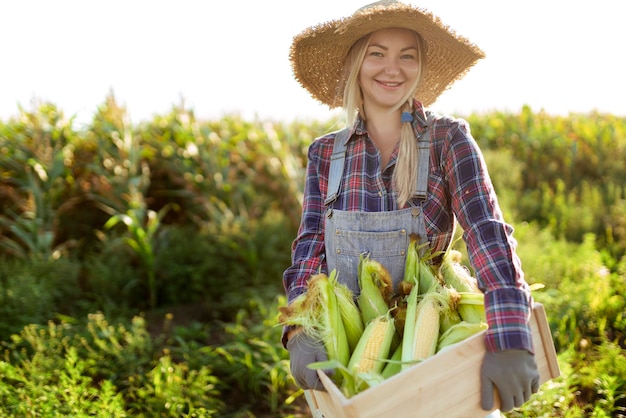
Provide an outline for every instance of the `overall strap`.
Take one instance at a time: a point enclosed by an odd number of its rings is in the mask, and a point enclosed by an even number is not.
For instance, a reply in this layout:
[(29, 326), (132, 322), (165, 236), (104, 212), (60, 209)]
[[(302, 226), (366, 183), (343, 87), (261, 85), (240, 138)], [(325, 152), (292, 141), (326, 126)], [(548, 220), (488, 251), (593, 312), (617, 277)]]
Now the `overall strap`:
[(430, 152), (430, 146), (431, 132), (433, 119), (432, 114), (429, 114), (427, 120), (427, 125), (425, 130), (418, 139), (418, 164), (416, 190), (413, 197), (421, 201), (425, 201), (427, 196), (427, 187), (429, 174)]
[(343, 175), (346, 153), (346, 141), (351, 131), (351, 128), (344, 128), (336, 133), (331, 158), (329, 173), (327, 197), (324, 203), (327, 207), (336, 200), (338, 195), (340, 185)]

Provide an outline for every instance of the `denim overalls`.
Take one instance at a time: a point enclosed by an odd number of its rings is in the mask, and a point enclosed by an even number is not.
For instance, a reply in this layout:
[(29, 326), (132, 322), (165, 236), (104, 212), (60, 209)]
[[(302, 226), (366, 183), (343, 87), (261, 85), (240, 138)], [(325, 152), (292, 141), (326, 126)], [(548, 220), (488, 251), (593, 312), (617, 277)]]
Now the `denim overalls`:
[(325, 224), (325, 247), (328, 272), (336, 269), (339, 281), (346, 284), (355, 295), (359, 294), (357, 267), (361, 255), (368, 255), (385, 266), (391, 275), (395, 289), (404, 276), (406, 254), (411, 234), (416, 234), (420, 244), (427, 242), (425, 223), (422, 206), (426, 198), (430, 157), (430, 117), (429, 126), (418, 139), (418, 162), (417, 185), (414, 197), (410, 202), (411, 207), (394, 211), (379, 212), (345, 211), (335, 209), (331, 207), (340, 191), (345, 159), (345, 145), (347, 137), (350, 133), (349, 129), (344, 129), (336, 134), (330, 168), (327, 198), (325, 202), (326, 209)]

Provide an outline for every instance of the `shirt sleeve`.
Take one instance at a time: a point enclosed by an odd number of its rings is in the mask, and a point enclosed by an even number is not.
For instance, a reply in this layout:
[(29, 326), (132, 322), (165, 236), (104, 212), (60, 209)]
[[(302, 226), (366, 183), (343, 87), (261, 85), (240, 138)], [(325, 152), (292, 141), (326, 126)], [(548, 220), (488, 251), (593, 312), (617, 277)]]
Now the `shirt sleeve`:
[[(324, 201), (320, 188), (321, 182), (326, 192), (328, 182), (324, 176), (320, 182), (320, 175), (321, 157), (318, 151), (318, 143), (313, 142), (309, 149), (301, 221), (297, 235), (292, 244), (292, 265), (285, 270), (283, 277), (283, 284), (289, 303), (305, 292), (309, 278), (316, 273), (327, 273), (327, 269), (325, 257), (324, 225)], [(290, 327), (284, 327), (282, 342), (286, 345), (286, 333)]]
[(451, 196), (452, 208), (459, 223), (463, 230), (463, 237), (467, 247), (470, 264), (475, 271), (479, 286), (485, 295), (485, 309), (489, 328), (486, 334), (486, 348), (491, 352), (509, 349), (525, 349), (534, 353), (529, 323), (532, 301), (529, 287), (524, 278), (520, 260), (516, 253), (517, 242), (513, 237), (513, 228), (505, 222), (481, 151), (471, 134), (467, 122), (460, 120), (449, 131), (442, 155), (442, 160)]

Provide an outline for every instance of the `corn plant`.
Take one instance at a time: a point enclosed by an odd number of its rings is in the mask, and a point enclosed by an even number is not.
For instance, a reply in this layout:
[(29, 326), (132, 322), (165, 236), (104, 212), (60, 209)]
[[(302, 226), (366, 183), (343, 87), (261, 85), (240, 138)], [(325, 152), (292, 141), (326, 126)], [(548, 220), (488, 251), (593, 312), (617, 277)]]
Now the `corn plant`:
[(165, 208), (157, 213), (152, 210), (146, 209), (145, 204), (138, 199), (135, 206), (130, 208), (126, 213), (113, 215), (104, 225), (104, 229), (110, 229), (121, 223), (125, 226), (128, 235), (120, 238), (122, 242), (128, 245), (139, 258), (145, 271), (146, 276), (150, 308), (154, 309), (157, 305), (157, 289), (155, 265), (155, 253), (154, 248), (157, 235), (161, 226), (161, 220), (166, 213), (168, 208)]
[[(157, 304), (157, 290), (154, 255), (154, 248), (156, 236), (160, 228), (162, 219), (169, 208), (168, 206), (158, 213), (148, 208), (145, 199), (145, 193), (150, 184), (150, 172), (148, 164), (143, 160), (141, 155), (143, 148), (138, 139), (132, 132), (128, 123), (122, 123), (123, 135), (116, 130), (110, 131), (110, 138), (115, 147), (117, 160), (110, 163), (115, 173), (127, 181), (127, 189), (124, 194), (128, 208), (124, 211), (117, 212), (104, 224), (103, 229), (110, 230), (120, 223), (125, 226), (127, 235), (117, 239), (126, 244), (138, 257), (145, 272), (148, 291), (149, 305), (153, 310)], [(123, 115), (118, 115), (123, 119)]]
[(41, 259), (52, 257), (58, 258), (61, 251), (69, 246), (69, 242), (55, 243), (55, 222), (56, 204), (55, 197), (65, 180), (66, 170), (64, 159), (64, 149), (49, 144), (49, 149), (32, 151), (32, 145), (22, 144), (16, 147), (14, 156), (0, 155), (0, 172), (2, 176), (0, 183), (13, 188), (22, 197), (16, 208), (9, 209), (0, 215), (0, 228), (5, 231), (0, 238), (0, 247), (7, 253), (15, 257)]

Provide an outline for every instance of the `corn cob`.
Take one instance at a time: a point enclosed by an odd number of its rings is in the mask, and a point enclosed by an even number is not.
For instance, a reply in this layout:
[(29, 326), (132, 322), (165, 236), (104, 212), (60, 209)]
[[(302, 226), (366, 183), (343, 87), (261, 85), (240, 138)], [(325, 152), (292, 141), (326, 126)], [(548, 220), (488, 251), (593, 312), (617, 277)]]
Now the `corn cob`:
[(337, 281), (337, 275), (333, 270), (329, 278), (332, 281), (335, 288), (335, 293), (341, 316), (350, 351), (353, 352), (364, 331), (364, 327), (359, 309), (355, 302), (352, 291), (344, 284)]
[(416, 336), (414, 343), (413, 358), (419, 360), (427, 358), (434, 354), (436, 350), (436, 343), (439, 334), (440, 312), (439, 303), (432, 297), (428, 294), (419, 304), (417, 310), (417, 320), (415, 324)]
[[(410, 353), (413, 348), (413, 344), (411, 343), (415, 338), (415, 326), (417, 311), (419, 287), (415, 286), (408, 295), (406, 305), (406, 309), (404, 317), (402, 340), (402, 361), (406, 361), (410, 356), (404, 353)], [(408, 365), (402, 364), (402, 370), (408, 368)]]
[(336, 360), (346, 367), (350, 357), (350, 350), (339, 307), (334, 284), (336, 282), (333, 270), (333, 281), (324, 273), (314, 274), (309, 280), (306, 293), (298, 298), (287, 307), (280, 309), (281, 314), (279, 319), (282, 325), (294, 325), (302, 327), (302, 332), (306, 333), (315, 340), (323, 342), (328, 355), (329, 360)]
[(438, 286), (440, 286), (440, 283), (437, 278), (435, 273), (431, 267), (425, 259), (419, 259), (418, 264), (419, 290), (420, 294), (425, 294), (432, 290)]
[(319, 282), (319, 286), (313, 286), (319, 288), (322, 304), (320, 311), (320, 322), (323, 332), (323, 340), (329, 359), (337, 359), (341, 364), (345, 365), (349, 362), (350, 352), (348, 342), (344, 327), (333, 284), (326, 275), (318, 275), (318, 281), (314, 276), (311, 281)]
[(461, 322), (461, 318), (457, 310), (458, 302), (460, 296), (455, 289), (447, 285), (438, 287), (438, 290), (445, 301), (442, 306), (440, 317), (440, 334), (445, 332), (452, 326)]
[(393, 290), (392, 280), (388, 271), (380, 262), (369, 258), (369, 256), (364, 257), (362, 256), (359, 262), (358, 280), (360, 288), (360, 293), (358, 297), (358, 303), (362, 316), (364, 327), (373, 319), (386, 314), (389, 310), (389, 304)]
[(440, 335), (437, 347), (437, 352), (443, 351), (449, 348), (453, 345), (466, 339), (475, 334), (488, 328), (487, 323), (471, 323), (463, 321), (452, 326), (445, 332)]
[(472, 323), (477, 323), (486, 322), (486, 318), (484, 306), (484, 296), (482, 293), (466, 292), (459, 292), (460, 297), (457, 306), (457, 310), (462, 320)]
[(417, 299), (413, 293), (409, 297), (406, 319), (404, 329), (404, 334), (402, 342), (402, 370), (408, 368), (412, 362), (423, 360), (435, 354), (439, 335), (441, 305), (445, 302), (442, 300), (443, 296), (436, 291), (431, 290), (424, 295), (416, 305)]
[(349, 361), (348, 368), (355, 373), (380, 373), (386, 363), (380, 361), (388, 358), (395, 330), (392, 317), (388, 314), (377, 317), (368, 323), (356, 348)]
[[(418, 265), (419, 259), (417, 235), (411, 234), (409, 243), (406, 254), (406, 258), (404, 276), (402, 282), (411, 285), (411, 287), (418, 284), (419, 280), (419, 275)], [(408, 294), (409, 292), (404, 293)]]
[(438, 273), (442, 281), (446, 284), (454, 288), (460, 292), (469, 292), (482, 293), (479, 289), (475, 278), (472, 277), (467, 268), (461, 264), (462, 255), (459, 251), (449, 248), (442, 258), (442, 262), (439, 268)]

